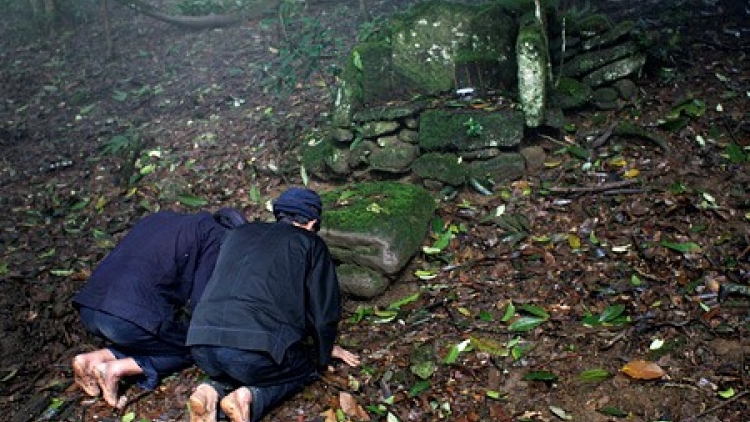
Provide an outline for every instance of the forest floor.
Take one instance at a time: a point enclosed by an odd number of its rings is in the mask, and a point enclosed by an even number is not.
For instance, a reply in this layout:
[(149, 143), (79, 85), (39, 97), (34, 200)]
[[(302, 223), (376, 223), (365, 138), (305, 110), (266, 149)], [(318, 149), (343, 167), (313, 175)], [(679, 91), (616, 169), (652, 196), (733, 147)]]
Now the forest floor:
[[(663, 40), (638, 81), (639, 98), (613, 111), (580, 110), (565, 116), (575, 129), (556, 139), (529, 139), (548, 150), (547, 165), (487, 196), (468, 187), (439, 205), (438, 217), (459, 229), (438, 260), (421, 254), (382, 297), (368, 302), (347, 297), (340, 341), (363, 357), (362, 369), (338, 368), (274, 410), (266, 421), (366, 420), (351, 409), (361, 405), (370, 420), (404, 421), (662, 421), (747, 422), (750, 403), (750, 150), (750, 19), (744, 1), (595, 1), (612, 19), (633, 18)], [(313, 44), (331, 41), (321, 62), (309, 78), (295, 80), (278, 64), (284, 33), (273, 16), (218, 30), (184, 31), (116, 5), (111, 6), (114, 57), (107, 57), (104, 27), (97, 19), (35, 41), (22, 41), (7, 19), (0, 28), (0, 204), (6, 211), (0, 221), (0, 412), (7, 421), (187, 421), (186, 400), (203, 375), (195, 367), (169, 378), (154, 392), (125, 385), (129, 403), (122, 411), (111, 410), (99, 399), (84, 398), (72, 383), (71, 357), (102, 344), (84, 331), (69, 301), (96, 265), (137, 218), (158, 209), (241, 208), (252, 218), (269, 218), (263, 202), (290, 185), (303, 183), (295, 153), (299, 145), (325, 126), (335, 80), (326, 69), (342, 60), (360, 29), (375, 28), (361, 15), (358, 2), (318, 1), (286, 27), (286, 35), (327, 27), (331, 31)], [(643, 139), (603, 137), (612, 121), (633, 119), (668, 141), (669, 151)], [(490, 221), (500, 206), (509, 214), (528, 216), (529, 225), (518, 243), (505, 242), (502, 231)], [(366, 1), (371, 17), (386, 16), (412, 3), (405, 0)], [(557, 153), (572, 142), (596, 152), (597, 159), (586, 165), (579, 157)], [(438, 277), (422, 281), (413, 270), (440, 267)], [(288, 95), (280, 98), (271, 91), (282, 82), (291, 83)], [(676, 114), (684, 118), (677, 130), (661, 123)], [(325, 191), (335, 183), (312, 179), (310, 187)], [(606, 182), (614, 177), (634, 182), (626, 187)]]

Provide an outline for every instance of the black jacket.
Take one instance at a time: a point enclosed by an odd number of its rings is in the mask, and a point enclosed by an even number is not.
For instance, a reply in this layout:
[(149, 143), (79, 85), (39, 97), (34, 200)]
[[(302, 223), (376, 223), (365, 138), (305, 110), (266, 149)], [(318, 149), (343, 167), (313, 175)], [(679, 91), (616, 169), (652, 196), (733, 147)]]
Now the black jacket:
[(183, 325), (178, 319), (184, 307), (192, 308), (198, 301), (213, 271), (222, 241), (228, 228), (218, 222), (216, 217), (208, 212), (185, 214), (162, 210), (140, 220), (94, 270), (88, 281), (74, 297), (73, 302), (76, 307), (84, 306), (109, 313), (129, 321), (156, 335), (164, 335), (178, 343), (184, 344), (185, 328), (179, 333), (171, 332)]
[(337, 328), (341, 313), (339, 286), (334, 264), (324, 241), (314, 233), (287, 223), (269, 223), (257, 222), (245, 225), (229, 233), (222, 247), (215, 270), (201, 300), (196, 308), (189, 328), (187, 344), (217, 346), (268, 352), (277, 363), (281, 363), (287, 348), (310, 337), (314, 340), (318, 365), (328, 364), (337, 333)]
[(193, 214), (182, 214), (170, 211), (161, 211), (147, 216), (139, 221), (95, 269), (88, 281), (73, 298), (73, 303), (76, 308), (83, 306), (109, 313), (131, 322), (167, 341), (184, 346), (187, 324), (183, 319), (198, 301), (214, 269), (222, 241), (228, 229), (247, 222), (240, 212), (226, 207), (214, 214), (204, 211)]

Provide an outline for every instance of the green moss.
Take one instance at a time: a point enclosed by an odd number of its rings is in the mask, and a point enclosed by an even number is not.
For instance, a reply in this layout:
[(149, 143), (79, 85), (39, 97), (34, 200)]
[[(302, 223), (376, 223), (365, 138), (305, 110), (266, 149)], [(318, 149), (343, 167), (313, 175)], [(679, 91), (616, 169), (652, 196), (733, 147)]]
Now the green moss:
[(563, 65), (563, 74), (569, 76), (577, 77), (585, 74), (608, 63), (633, 54), (637, 52), (640, 48), (633, 42), (626, 42), (609, 48), (593, 51), (577, 55), (572, 61)]
[(456, 112), (450, 112), (439, 110), (428, 110), (421, 115), (420, 122), (420, 147), (425, 151), (458, 151), (460, 143), (465, 143), (467, 136), (464, 124), (471, 116), (468, 114)]
[(333, 140), (329, 139), (324, 139), (316, 143), (307, 143), (302, 146), (300, 150), (301, 158), (302, 163), (307, 170), (314, 174), (318, 174), (325, 171), (326, 165), (326, 160), (330, 159), (330, 157), (334, 155), (335, 151)]
[(468, 172), (467, 168), (459, 162), (459, 157), (453, 154), (427, 153), (422, 155), (413, 162), (411, 167), (414, 174), (423, 179), (430, 179), (439, 181), (452, 186), (459, 186), (465, 183)]
[[(423, 151), (430, 152), (468, 151), (490, 147), (501, 147), (505, 148), (517, 146), (523, 136), (523, 117), (520, 113), (500, 111), (492, 112), (479, 111), (435, 110), (427, 110), (420, 116), (420, 146)], [(480, 136), (470, 136), (467, 123), (471, 121), (482, 128)]]
[(612, 23), (604, 14), (588, 14), (576, 20), (573, 20), (570, 25), (572, 30), (588, 35), (599, 34), (604, 32), (612, 28)]
[[(327, 192), (321, 194), (324, 207), (323, 219), (327, 227), (345, 231), (377, 234), (372, 231), (382, 231), (381, 224), (385, 219), (389, 222), (388, 226), (400, 231), (411, 228), (416, 229), (415, 224), (420, 217), (433, 213), (436, 206), (434, 200), (426, 190), (414, 185), (395, 182), (363, 182), (356, 185)], [(420, 233), (420, 242), (424, 235), (423, 228), (419, 228)]]
[(546, 88), (547, 86), (548, 56), (545, 30), (536, 18), (526, 18), (519, 32), (516, 45), (518, 70), (518, 88), (522, 106), (526, 119), (527, 127), (537, 127), (543, 123), (547, 96)]
[(359, 102), (370, 102), (392, 91), (394, 84), (392, 76), (391, 47), (387, 40), (375, 40), (368, 42), (360, 43), (354, 48), (347, 61), (342, 74), (342, 79), (347, 82), (353, 98)]
[(470, 22), (477, 10), (475, 6), (446, 2), (426, 2), (413, 8), (411, 13), (394, 22), (391, 43), (398, 76), (406, 82), (406, 86), (427, 93), (437, 93), (454, 89), (455, 56), (461, 45), (466, 45), (469, 37)]
[(550, 102), (552, 106), (559, 107), (563, 109), (568, 109), (582, 106), (589, 101), (592, 91), (588, 85), (582, 83), (575, 79), (566, 77), (559, 78), (559, 80), (553, 92), (552, 98)]

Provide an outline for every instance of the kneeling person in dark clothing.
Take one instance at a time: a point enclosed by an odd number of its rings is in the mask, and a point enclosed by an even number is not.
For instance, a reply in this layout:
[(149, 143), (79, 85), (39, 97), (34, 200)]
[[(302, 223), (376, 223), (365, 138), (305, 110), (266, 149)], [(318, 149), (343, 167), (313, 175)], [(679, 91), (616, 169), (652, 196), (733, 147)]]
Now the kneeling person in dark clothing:
[[(339, 358), (351, 366), (359, 365), (359, 358), (354, 354), (334, 345), (341, 313), (339, 285), (334, 264), (325, 243), (316, 233), (320, 223), (322, 207), (319, 196), (307, 188), (290, 188), (275, 201), (273, 209), (277, 222), (254, 222), (232, 231), (225, 240), (215, 270), (191, 321), (187, 341), (197, 365), (211, 377), (211, 382), (199, 385), (189, 400), (191, 422), (215, 422), (218, 404), (232, 422), (258, 421), (273, 407), (289, 396), (301, 390), (305, 384), (317, 378), (319, 369), (327, 367), (331, 357)], [(307, 340), (312, 339), (312, 348)]]
[(184, 214), (168, 211), (157, 212), (140, 220), (94, 270), (90, 278), (73, 299), (74, 306), (78, 309), (82, 323), (88, 331), (102, 338), (108, 343), (107, 347), (75, 356), (73, 363), (76, 383), (89, 395), (94, 396), (101, 394), (106, 402), (113, 407), (122, 407), (125, 403), (118, 395), (119, 381), (127, 376), (149, 391), (156, 387), (161, 377), (190, 366), (193, 362), (185, 341), (188, 327), (187, 314), (198, 301), (213, 271), (223, 238), (230, 228), (247, 223), (241, 213), (232, 209), (223, 209), (212, 215), (206, 211), (193, 214)]

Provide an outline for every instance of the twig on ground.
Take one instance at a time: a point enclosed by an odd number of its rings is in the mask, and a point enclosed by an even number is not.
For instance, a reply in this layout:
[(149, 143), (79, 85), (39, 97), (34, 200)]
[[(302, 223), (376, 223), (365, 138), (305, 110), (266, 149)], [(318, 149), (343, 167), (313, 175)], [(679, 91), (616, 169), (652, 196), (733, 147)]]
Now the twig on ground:
[(707, 414), (712, 413), (736, 401), (750, 393), (750, 391), (746, 390), (723, 402), (691, 417), (683, 420), (682, 422), (692, 422), (696, 421), (700, 419)]
[(553, 187), (549, 189), (550, 192), (555, 193), (563, 194), (580, 193), (578, 194), (587, 193), (592, 193), (605, 192), (633, 185), (640, 182), (637, 180), (634, 179), (630, 180), (625, 180), (614, 182), (606, 183), (602, 185), (594, 186), (570, 187)]
[(631, 188), (627, 189), (615, 189), (603, 192), (604, 195), (615, 195), (630, 194), (634, 194), (643, 193), (644, 191), (643, 189), (637, 188)]
[(619, 341), (627, 337), (632, 333), (633, 329), (634, 328), (630, 327), (622, 330), (618, 333), (611, 339), (605, 342), (599, 349), (602, 350), (607, 350), (611, 348), (615, 344)]
[(617, 123), (611, 123), (598, 137), (591, 142), (591, 148), (595, 149), (600, 147), (604, 145), (609, 141), (612, 136), (617, 125)]

